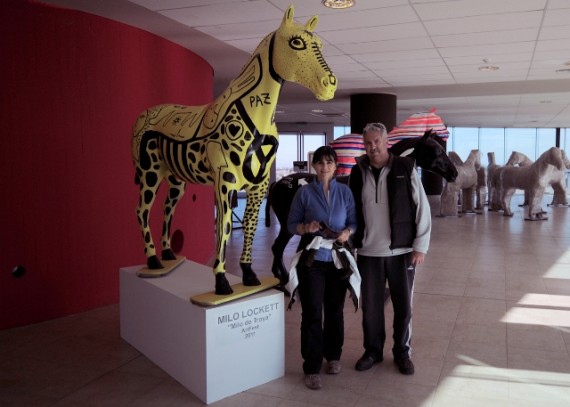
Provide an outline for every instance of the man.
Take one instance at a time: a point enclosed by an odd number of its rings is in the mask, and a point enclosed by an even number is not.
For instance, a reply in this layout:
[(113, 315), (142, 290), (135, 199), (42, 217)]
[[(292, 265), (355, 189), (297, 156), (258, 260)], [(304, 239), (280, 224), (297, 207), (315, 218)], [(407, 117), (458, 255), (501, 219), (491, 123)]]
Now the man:
[(384, 311), (384, 293), (387, 281), (394, 310), (393, 331), (394, 344), (392, 351), (396, 365), (402, 374), (413, 374), (415, 370), (411, 358), (411, 340), (412, 298), (415, 267), (423, 262), (428, 250), (431, 230), (431, 214), (428, 200), (411, 158), (395, 156), (388, 151), (386, 127), (380, 123), (366, 124), (362, 133), (366, 154), (356, 159), (357, 163), (351, 170), (349, 185), (354, 195), (357, 213), (357, 230), (353, 237), (353, 245), (357, 252), (357, 264), (362, 278), (361, 293), (365, 352), (355, 365), (356, 370), (365, 371), (383, 360), (383, 349), (386, 337)]

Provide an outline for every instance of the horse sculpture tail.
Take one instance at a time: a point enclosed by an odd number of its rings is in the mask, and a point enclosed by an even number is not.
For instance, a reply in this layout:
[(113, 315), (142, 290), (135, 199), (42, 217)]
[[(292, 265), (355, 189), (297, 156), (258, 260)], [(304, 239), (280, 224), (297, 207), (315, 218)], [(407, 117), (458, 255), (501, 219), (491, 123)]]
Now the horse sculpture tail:
[(270, 211), (271, 203), (271, 193), (273, 188), (276, 183), (277, 182), (272, 182), (269, 186), (267, 196), (265, 210), (265, 226), (270, 228), (271, 224), (271, 215)]

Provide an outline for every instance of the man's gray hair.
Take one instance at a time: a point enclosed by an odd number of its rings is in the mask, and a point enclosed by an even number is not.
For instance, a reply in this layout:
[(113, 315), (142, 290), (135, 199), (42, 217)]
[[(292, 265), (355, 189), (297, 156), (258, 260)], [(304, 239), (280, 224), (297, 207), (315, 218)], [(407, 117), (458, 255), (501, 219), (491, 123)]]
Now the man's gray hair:
[(369, 123), (364, 127), (363, 131), (363, 135), (367, 134), (369, 132), (378, 132), (385, 136), (387, 135), (387, 130), (384, 124), (380, 123)]

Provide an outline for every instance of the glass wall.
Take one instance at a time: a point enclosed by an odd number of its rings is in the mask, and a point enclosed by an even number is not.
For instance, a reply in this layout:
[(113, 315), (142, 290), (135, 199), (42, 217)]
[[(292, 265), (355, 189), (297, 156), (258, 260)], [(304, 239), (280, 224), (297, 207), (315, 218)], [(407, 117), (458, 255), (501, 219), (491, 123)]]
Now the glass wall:
[(450, 133), (447, 143), (447, 150), (456, 152), (462, 160), (466, 160), (471, 151), (479, 148), (479, 128), (461, 128), (460, 127), (447, 129)]
[[(522, 153), (534, 162), (543, 152), (556, 145), (556, 129), (552, 128), (472, 128), (450, 127), (449, 130), (451, 135), (447, 143), (447, 150), (456, 152), (462, 159), (466, 159), (471, 149), (479, 149), (482, 154), (482, 166), (489, 165), (488, 153), (494, 153), (496, 165), (505, 165), (513, 151)], [(570, 143), (570, 129), (561, 129), (560, 148), (564, 150), (566, 143)]]
[(507, 128), (505, 131), (505, 150), (507, 161), (513, 151), (526, 155), (530, 160), (534, 161), (536, 158), (536, 143), (537, 129), (532, 128)]
[(494, 164), (502, 163), (506, 162), (504, 141), (505, 129), (503, 128), (481, 128), (479, 135), (479, 149), (481, 152), (481, 164), (484, 166), (488, 166), (490, 162), (489, 155), (494, 156)]
[(351, 127), (349, 126), (336, 126), (334, 127), (334, 131), (333, 138), (336, 139), (344, 135), (351, 134)]
[(537, 131), (537, 145), (536, 158), (541, 157), (539, 156), (550, 148), (556, 145), (556, 129), (548, 128), (543, 129), (539, 128)]

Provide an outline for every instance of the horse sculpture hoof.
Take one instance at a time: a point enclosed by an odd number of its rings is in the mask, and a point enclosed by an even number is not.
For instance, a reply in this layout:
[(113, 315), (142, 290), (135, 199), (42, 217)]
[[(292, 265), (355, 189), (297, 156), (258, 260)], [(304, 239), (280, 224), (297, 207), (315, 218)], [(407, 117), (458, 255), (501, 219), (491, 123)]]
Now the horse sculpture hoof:
[(147, 260), (147, 267), (152, 270), (161, 269), (165, 267), (163, 265), (156, 255), (152, 255), (154, 256), (150, 256)]
[(261, 285), (261, 283), (254, 272), (253, 271), (251, 267), (251, 264), (247, 263), (241, 263), (240, 265), (242, 269), (242, 281), (244, 286), (256, 286)]
[(162, 260), (176, 260), (176, 256), (172, 249), (167, 249), (162, 252)]
[(286, 285), (280, 282), (279, 284), (273, 287), (279, 291), (283, 292), (286, 297), (290, 297), (291, 295), (289, 291), (286, 287)]
[(289, 274), (285, 268), (282, 263), (280, 265), (275, 259), (272, 268), (272, 274), (277, 278), (280, 280), (280, 284), (281, 286), (285, 286), (289, 281)]
[(228, 295), (233, 293), (233, 291), (225, 275), (225, 273), (218, 273), (216, 274), (215, 275), (215, 294), (218, 295)]

